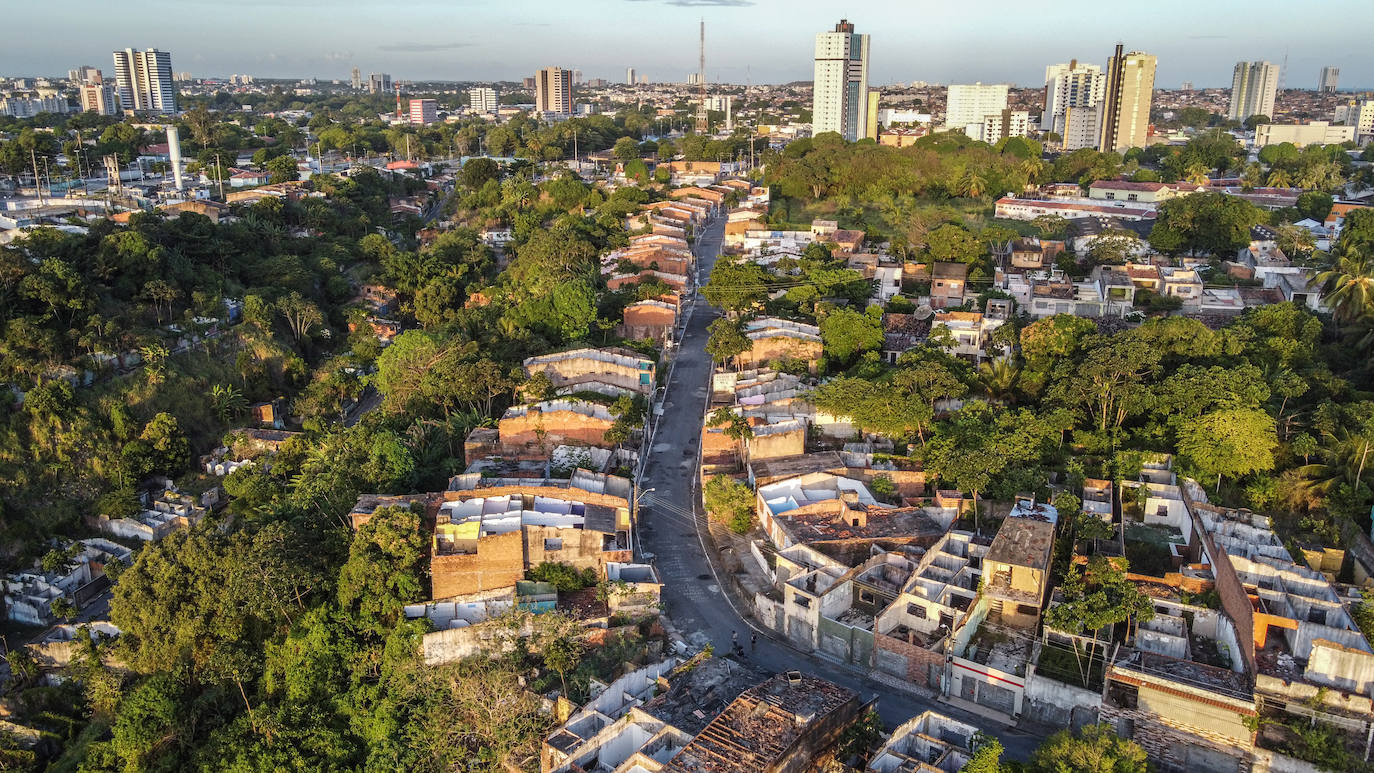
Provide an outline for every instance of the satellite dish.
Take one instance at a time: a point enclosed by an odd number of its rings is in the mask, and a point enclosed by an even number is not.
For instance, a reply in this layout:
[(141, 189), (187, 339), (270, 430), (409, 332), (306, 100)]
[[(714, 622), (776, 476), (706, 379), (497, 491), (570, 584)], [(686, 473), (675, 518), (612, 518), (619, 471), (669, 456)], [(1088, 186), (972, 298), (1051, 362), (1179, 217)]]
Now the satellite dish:
[(913, 316), (917, 319), (924, 320), (931, 318), (935, 312), (928, 304), (922, 304), (913, 312)]

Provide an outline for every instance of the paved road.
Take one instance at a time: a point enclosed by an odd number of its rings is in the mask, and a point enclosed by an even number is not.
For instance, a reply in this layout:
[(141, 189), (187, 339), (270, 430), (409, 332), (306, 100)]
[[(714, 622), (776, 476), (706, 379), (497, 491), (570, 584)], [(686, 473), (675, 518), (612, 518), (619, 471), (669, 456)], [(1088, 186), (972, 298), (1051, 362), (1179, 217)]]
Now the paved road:
[[(690, 643), (700, 646), (711, 643), (718, 653), (730, 652), (732, 632), (739, 632), (740, 642), (747, 642), (754, 628), (739, 615), (723, 592), (704, 553), (698, 530), (705, 524), (696, 487), (701, 420), (708, 400), (711, 364), (704, 351), (709, 323), (720, 315), (697, 294), (665, 393), (660, 426), (655, 430), (642, 485), (655, 490), (644, 498), (640, 519), (641, 548), (652, 555), (661, 579), (664, 610)], [(767, 671), (802, 670), (854, 689), (867, 698), (879, 694), (879, 713), (889, 729), (926, 710), (934, 710), (983, 728), (1001, 738), (1009, 759), (1026, 759), (1040, 739), (1016, 729), (1004, 729), (986, 720), (953, 707), (892, 690), (846, 668), (802, 652), (760, 631), (756, 651), (746, 657)], [(696, 245), (701, 283), (706, 280), (722, 245), (724, 226), (723, 216), (705, 228)], [(696, 513), (693, 519), (682, 513)]]

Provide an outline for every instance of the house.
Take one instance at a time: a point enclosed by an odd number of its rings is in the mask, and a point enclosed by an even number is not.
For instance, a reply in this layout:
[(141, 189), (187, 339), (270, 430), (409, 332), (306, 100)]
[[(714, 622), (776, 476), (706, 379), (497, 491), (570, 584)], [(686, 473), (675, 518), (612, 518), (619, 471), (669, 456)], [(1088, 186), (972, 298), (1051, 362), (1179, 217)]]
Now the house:
[(1008, 269), (1027, 270), (1039, 270), (1054, 265), (1055, 257), (1064, 250), (1065, 245), (1063, 241), (1042, 240), (1035, 238), (1023, 238), (1014, 240), (1010, 243), (1007, 255), (1007, 265)]
[(45, 570), (37, 560), (29, 568), (14, 571), (0, 579), (4, 594), (4, 606), (7, 619), (23, 625), (36, 626), (51, 625), (57, 618), (50, 605), (59, 599), (65, 599), (79, 608), (88, 603), (109, 587), (104, 568), (112, 562), (131, 563), (132, 552), (127, 548), (107, 540), (95, 538), (81, 540), (55, 548), (63, 555), (59, 565)]
[[(992, 317), (979, 312), (953, 312), (937, 312), (933, 318), (932, 327), (947, 330), (955, 342), (947, 350), (954, 355), (971, 360), (976, 364), (991, 356), (985, 351), (990, 344), (993, 331), (1002, 326), (1005, 320)], [(1001, 356), (1009, 356), (1011, 351), (1005, 351)]]
[[(632, 564), (633, 486), (626, 478), (578, 471), (569, 480), (485, 478), (478, 473), (455, 476), (436, 511), (429, 559), (433, 599), (442, 599), (513, 586), (531, 568), (545, 562), (564, 563), (579, 569), (593, 569), (605, 580), (609, 564)], [(654, 579), (634, 575), (639, 580), (656, 583)]]
[(897, 727), (870, 760), (865, 773), (921, 773), (952, 772), (962, 770), (972, 757), (974, 740), (981, 729), (932, 711), (926, 711)]
[(1101, 265), (1094, 268), (1090, 279), (1097, 285), (1099, 296), (1104, 300), (1105, 314), (1109, 316), (1123, 316), (1133, 310), (1135, 285), (1127, 270), (1123, 267)]
[(632, 350), (618, 347), (599, 348), (583, 348), (527, 358), (523, 363), (526, 375), (531, 377), (540, 373), (546, 375), (559, 394), (570, 394), (580, 391), (595, 391), (613, 396), (634, 393), (648, 396), (656, 387), (656, 362)]
[(818, 366), (823, 347), (818, 326), (772, 317), (763, 317), (746, 322), (743, 327), (744, 336), (750, 341), (750, 349), (737, 356), (736, 363), (741, 367), (761, 367), (775, 361), (804, 361), (813, 373)]
[(1097, 180), (1089, 186), (1089, 198), (1098, 200), (1138, 202), (1155, 204), (1165, 201), (1175, 195), (1175, 191), (1163, 182), (1134, 182), (1118, 180)]
[(1025, 497), (1018, 497), (1009, 516), (1003, 520), (983, 562), (983, 572), (986, 579), (984, 594), (991, 602), (991, 612), (1014, 624), (1025, 623), (1033, 626), (1044, 604), (1049, 575), (1049, 560), (1053, 545), (1057, 512), (1053, 507)]
[(825, 472), (813, 472), (759, 486), (756, 492), (755, 508), (762, 528), (779, 550), (795, 544), (820, 545), (837, 553), (851, 554), (856, 550), (865, 555), (873, 545), (885, 546), (889, 549), (908, 544), (928, 546), (935, 543), (944, 531), (944, 526), (922, 508), (889, 506), (878, 502), (862, 480)]
[(208, 511), (191, 496), (169, 488), (153, 494), (145, 493), (142, 498), (142, 510), (137, 514), (122, 518), (112, 519), (102, 513), (99, 517), (99, 528), (115, 537), (125, 539), (136, 539), (146, 542), (158, 541), (175, 530), (191, 528), (200, 523)]
[(672, 300), (648, 299), (629, 304), (623, 312), (623, 320), (617, 330), (619, 336), (633, 340), (650, 339), (660, 346), (666, 346), (673, 342), (679, 317), (678, 296), (663, 296)]
[(605, 436), (617, 419), (604, 405), (575, 398), (561, 398), (534, 403), (510, 406), (498, 422), (497, 432), (499, 437), (497, 452), (502, 457), (528, 460), (549, 459), (558, 446), (577, 446), (599, 448), (612, 448), (617, 444), (607, 440)]
[(995, 202), (995, 216), (1001, 218), (1029, 221), (1041, 216), (1057, 216), (1069, 219), (1104, 216), (1134, 220), (1155, 219), (1156, 211), (1153, 205), (1141, 202), (1129, 204), (1125, 202), (1086, 199), (1054, 200), (1004, 197)]
[(936, 262), (932, 265), (930, 295), (930, 306), (935, 309), (963, 305), (969, 266), (962, 263)]
[(1183, 303), (1185, 308), (1196, 308), (1200, 303), (1203, 290), (1203, 282), (1195, 269), (1165, 266), (1159, 268), (1160, 282), (1160, 293), (1165, 296), (1179, 298)]

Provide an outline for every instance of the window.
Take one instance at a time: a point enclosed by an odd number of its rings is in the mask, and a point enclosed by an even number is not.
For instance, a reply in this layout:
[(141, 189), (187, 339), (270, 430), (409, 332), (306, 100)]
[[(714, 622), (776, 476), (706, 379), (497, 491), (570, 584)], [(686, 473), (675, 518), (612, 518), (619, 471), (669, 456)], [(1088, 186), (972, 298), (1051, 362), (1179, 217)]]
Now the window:
[(865, 590), (861, 590), (859, 593), (859, 598), (862, 603), (871, 604), (876, 603), (876, 599), (872, 592)]
[(798, 595), (794, 597), (794, 604), (799, 607), (804, 608), (809, 608), (810, 604), (810, 598)]
[(559, 538), (544, 539), (544, 551), (560, 551), (563, 547), (563, 540)]
[(919, 619), (927, 619), (927, 616), (925, 607), (912, 603), (908, 604), (907, 611), (910, 616)]

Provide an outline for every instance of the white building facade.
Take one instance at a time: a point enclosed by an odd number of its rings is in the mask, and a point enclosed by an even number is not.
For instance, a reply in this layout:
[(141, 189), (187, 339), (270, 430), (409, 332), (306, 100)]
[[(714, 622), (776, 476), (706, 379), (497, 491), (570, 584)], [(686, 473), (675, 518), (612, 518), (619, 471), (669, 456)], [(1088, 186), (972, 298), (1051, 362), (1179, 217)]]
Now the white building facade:
[(1273, 116), (1280, 67), (1267, 61), (1254, 62), (1240, 62), (1235, 65), (1228, 114), (1230, 120), (1243, 121), (1253, 115)]
[(812, 123), (814, 136), (826, 132), (836, 132), (849, 142), (868, 136), (868, 104), (869, 34), (855, 34), (853, 24), (842, 19), (831, 32), (817, 33), (815, 41)]
[(177, 112), (176, 92), (173, 83), (171, 59), (170, 53), (151, 48), (144, 51), (137, 51), (131, 48), (113, 53), (115, 72), (116, 91), (122, 108), (128, 110), (170, 114)]

